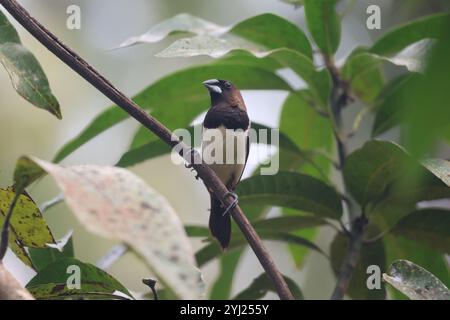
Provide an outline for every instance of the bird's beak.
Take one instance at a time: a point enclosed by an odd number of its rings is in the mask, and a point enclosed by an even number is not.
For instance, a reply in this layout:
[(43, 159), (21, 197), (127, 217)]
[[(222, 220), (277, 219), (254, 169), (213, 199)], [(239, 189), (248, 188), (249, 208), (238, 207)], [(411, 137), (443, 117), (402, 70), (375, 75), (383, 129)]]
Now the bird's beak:
[(203, 84), (210, 92), (214, 92), (220, 94), (222, 93), (222, 90), (219, 86), (219, 80), (215, 79), (211, 79), (203, 82)]

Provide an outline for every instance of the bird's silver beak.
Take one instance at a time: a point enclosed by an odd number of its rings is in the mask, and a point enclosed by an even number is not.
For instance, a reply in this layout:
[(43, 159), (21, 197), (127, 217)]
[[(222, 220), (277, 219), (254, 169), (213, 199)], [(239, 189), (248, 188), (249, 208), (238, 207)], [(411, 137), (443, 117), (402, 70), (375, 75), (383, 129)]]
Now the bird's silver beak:
[(222, 93), (222, 90), (219, 86), (219, 80), (215, 79), (211, 79), (203, 82), (203, 84), (210, 92), (214, 92), (220, 94)]

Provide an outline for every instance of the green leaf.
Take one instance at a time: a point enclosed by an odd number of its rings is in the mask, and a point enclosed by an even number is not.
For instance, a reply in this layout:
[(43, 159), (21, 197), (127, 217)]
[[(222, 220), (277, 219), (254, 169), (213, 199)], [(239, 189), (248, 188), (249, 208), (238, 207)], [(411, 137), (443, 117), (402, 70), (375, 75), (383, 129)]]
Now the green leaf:
[[(286, 67), (291, 69), (308, 84), (317, 102), (323, 107), (327, 105), (331, 84), (330, 76), (327, 70), (317, 71), (311, 58), (300, 52), (290, 49), (284, 48), (267, 51), (263, 51), (249, 48), (246, 50), (253, 54), (258, 58), (264, 59), (263, 64), (266, 64), (268, 59), (272, 59), (282, 67)], [(236, 40), (232, 43), (231, 40), (226, 41), (209, 36), (197, 36), (199, 37), (181, 39), (177, 41), (157, 55), (163, 57), (189, 57), (203, 55), (208, 55), (214, 58), (222, 57), (227, 53), (237, 48), (242, 49), (243, 47), (235, 44)]]
[(349, 155), (344, 168), (344, 177), (348, 190), (363, 207), (365, 211), (382, 232), (388, 231), (403, 217), (415, 210), (416, 203), (420, 201), (445, 198), (450, 196), (450, 189), (440, 178), (428, 170), (397, 145), (391, 142), (374, 140), (368, 142), (361, 148)]
[(450, 253), (450, 211), (439, 209), (423, 209), (412, 213), (406, 216), (396, 224), (392, 231), (395, 235), (400, 235), (427, 245), (443, 253)]
[(421, 267), (407, 260), (398, 260), (392, 263), (387, 274), (383, 274), (384, 280), (406, 295), (413, 300), (450, 300), (450, 292), (446, 286), (435, 276)]
[(37, 271), (41, 271), (51, 263), (61, 259), (74, 257), (74, 252), (72, 236), (71, 230), (63, 239), (57, 241), (57, 244), (58, 248), (53, 247), (41, 248), (28, 248), (29, 254)]
[(317, 179), (306, 175), (293, 172), (280, 172), (275, 175), (257, 176), (251, 177), (241, 181), (237, 188), (237, 192), (239, 196), (240, 203), (249, 205), (254, 204), (259, 204), (292, 208), (316, 214), (323, 217), (339, 219), (342, 213), (342, 204), (339, 196), (334, 189)]
[(309, 41), (303, 31), (294, 24), (276, 15), (267, 13), (250, 18), (239, 23), (232, 28), (230, 32), (246, 39), (262, 45), (268, 49), (287, 48), (295, 50), (312, 59), (312, 50)]
[[(323, 254), (323, 251), (316, 245), (310, 241), (292, 234), (284, 232), (280, 232), (263, 230), (259, 230), (258, 234), (264, 239), (267, 240), (281, 241), (284, 242), (307, 247), (316, 251)], [(221, 255), (223, 251), (222, 250), (219, 245), (216, 241), (211, 241), (211, 242), (198, 251), (196, 255), (197, 264), (201, 267), (215, 258)], [(247, 240), (244, 237), (240, 232), (233, 232), (232, 235), (230, 244), (227, 252), (232, 252), (235, 250), (239, 249), (248, 244)]]
[(378, 95), (383, 87), (384, 83), (384, 77), (381, 68), (382, 60), (372, 54), (367, 53), (367, 49), (359, 47), (353, 51), (347, 59), (343, 67), (341, 72), (343, 79), (349, 82), (353, 93), (364, 102), (368, 103), (372, 103)]
[(148, 186), (144, 181), (125, 169), (111, 167), (90, 165), (63, 167), (35, 158), (29, 158), (53, 177), (63, 192), (66, 203), (71, 209), (80, 222), (90, 231), (100, 236), (119, 240), (127, 245), (143, 258), (147, 265), (156, 275), (165, 288), (172, 290), (179, 298), (197, 298), (203, 292), (203, 287), (200, 272), (195, 266), (195, 260), (189, 240), (184, 231), (182, 224), (174, 210), (165, 198)]
[(154, 43), (175, 32), (193, 33), (194, 37), (179, 39), (157, 55), (162, 57), (185, 56), (191, 56), (203, 54), (218, 58), (234, 50), (244, 50), (256, 54), (261, 54), (271, 49), (284, 48), (290, 48), (312, 58), (312, 50), (305, 33), (294, 24), (276, 15), (266, 13), (245, 20), (233, 26), (220, 26), (212, 22), (187, 14), (180, 14), (157, 25), (141, 36), (131, 37), (118, 47), (125, 47), (139, 43)]
[[(277, 292), (273, 287), (273, 283), (269, 278), (266, 273), (261, 274), (261, 275), (254, 279), (250, 286), (245, 289), (233, 298), (233, 300), (256, 300), (261, 299), (269, 292)], [(290, 290), (294, 296), (295, 300), (303, 300), (303, 296), (301, 290), (293, 280), (288, 277), (283, 276)]]
[[(367, 286), (367, 280), (369, 276), (367, 273), (367, 268), (371, 265), (375, 265), (379, 266), (381, 270), (384, 270), (386, 263), (385, 251), (382, 239), (378, 240), (370, 243), (363, 244), (358, 262), (353, 272), (350, 282), (347, 294), (353, 299), (372, 300), (385, 299), (386, 293), (384, 284), (381, 284), (381, 289), (377, 289), (369, 290)], [(336, 275), (340, 272), (340, 268), (347, 250), (348, 240), (345, 235), (338, 233), (331, 244), (330, 253), (330, 259), (333, 270)]]
[(379, 39), (375, 43), (369, 51), (379, 55), (388, 56), (399, 52), (408, 46), (421, 40), (429, 38), (439, 38), (443, 29), (445, 29), (450, 17), (450, 13), (440, 13), (416, 20), (408, 23), (402, 26), (397, 27), (393, 30), (386, 33)]
[(448, 186), (450, 187), (450, 161), (441, 159), (428, 159), (422, 162), (422, 164), (431, 172), (443, 182)]
[[(301, 91), (294, 94), (290, 94), (284, 102), (280, 118), (280, 130), (286, 134), (300, 149), (312, 155), (309, 162), (299, 161), (283, 150), (280, 153), (280, 170), (293, 170), (310, 175), (327, 182), (331, 166), (331, 160), (322, 154), (331, 154), (334, 145), (333, 132), (330, 121), (321, 115), (316, 111), (311, 103), (311, 99), (308, 99), (309, 91)], [(300, 268), (308, 252), (308, 248), (290, 245), (289, 249), (296, 266)], [(317, 233), (317, 229), (296, 230), (294, 234), (312, 241)], [(289, 216), (292, 215), (298, 216), (300, 211), (283, 208), (283, 215)]]
[(327, 70), (317, 71), (311, 59), (293, 50), (279, 49), (271, 52), (267, 57), (273, 58), (275, 60), (285, 67), (289, 68), (293, 71), (308, 84), (310, 92), (314, 100), (322, 109), (326, 109), (331, 89), (331, 78)]
[(209, 32), (220, 33), (218, 34), (226, 32), (228, 28), (216, 24), (211, 22), (186, 13), (182, 13), (163, 21), (154, 26), (145, 33), (139, 36), (134, 36), (127, 39), (119, 46), (119, 48), (126, 47), (141, 43), (154, 43), (162, 40), (170, 35), (182, 33), (197, 34), (203, 34), (207, 29)]
[[(15, 207), (10, 222), (10, 240), (9, 244), (14, 253), (26, 264), (31, 267), (37, 267), (30, 260), (29, 256), (24, 249), (24, 247), (37, 248), (46, 248), (48, 244), (53, 244), (55, 241), (51, 232), (38, 207), (27, 193), (20, 195)], [(15, 193), (11, 188), (5, 189), (0, 189), (0, 225), (2, 225), (5, 217)]]
[[(317, 113), (308, 102), (306, 98), (308, 91), (304, 91), (296, 94), (290, 94), (284, 102), (280, 118), (280, 130), (296, 144), (300, 150), (306, 151), (304, 152), (321, 150), (325, 153), (331, 153), (333, 145), (333, 133), (330, 121)], [(302, 172), (327, 180), (327, 178), (331, 162), (321, 155), (315, 155), (310, 159), (312, 161), (301, 167)], [(292, 157), (286, 159), (286, 152), (282, 151), (280, 155), (280, 167), (287, 167), (291, 170), (296, 170), (301, 166), (293, 166)]]
[(341, 35), (341, 30), (340, 19), (335, 9), (337, 0), (305, 0), (304, 3), (306, 19), (309, 30), (316, 44), (323, 53), (330, 56), (336, 52), (339, 46)]
[(62, 118), (59, 103), (53, 95), (50, 89), (48, 81), (39, 63), (32, 53), (20, 44), (16, 43), (4, 43), (0, 45), (0, 63), (4, 66), (10, 77), (13, 87), (21, 96), (34, 105), (39, 108), (45, 109), (60, 119)]
[(289, 232), (296, 231), (300, 229), (305, 229), (320, 226), (328, 223), (326, 220), (318, 217), (310, 216), (302, 216), (297, 215), (293, 216), (288, 216), (272, 218), (265, 219), (261, 220), (257, 220), (252, 223), (256, 230), (275, 230), (281, 232)]
[(416, 176), (422, 178), (416, 186), (410, 185), (408, 189), (402, 193), (411, 196), (418, 192), (418, 188), (422, 192), (424, 187), (432, 187), (436, 189), (436, 195), (432, 192), (416, 195), (415, 201), (431, 199), (445, 195), (448, 191), (445, 184), (431, 172), (427, 170), (409, 155), (399, 146), (391, 142), (374, 140), (366, 143), (362, 148), (357, 150), (350, 155), (347, 160), (344, 169), (344, 176), (346, 184), (350, 192), (361, 205), (365, 205), (372, 201), (376, 201), (392, 188), (393, 184), (409, 178), (407, 176), (414, 172)]
[[(151, 110), (151, 114), (170, 129), (186, 128), (198, 114), (207, 109), (210, 102), (209, 94), (201, 84), (205, 79), (216, 78), (228, 79), (234, 83), (242, 90), (249, 89), (255, 90), (268, 89), (290, 90), (289, 86), (279, 77), (271, 72), (257, 67), (234, 64), (221, 63), (192, 67), (169, 75), (157, 81), (136, 95), (133, 99), (136, 103), (146, 110)], [(105, 110), (99, 115), (76, 137), (63, 146), (53, 161), (59, 162), (81, 146), (99, 134), (128, 117), (124, 111), (114, 106)], [(156, 138), (150, 131), (138, 145), (142, 145)]]
[[(82, 262), (73, 258), (64, 258), (56, 261), (50, 264), (42, 270), (34, 277), (29, 281), (26, 287), (35, 298), (40, 299), (71, 298), (72, 296), (81, 297), (86, 297), (95, 296), (102, 294), (107, 297), (116, 291), (120, 291), (132, 298), (133, 297), (126, 288), (110, 275), (91, 264)], [(71, 289), (67, 286), (68, 282), (71, 283), (68, 278), (75, 273), (71, 268), (78, 267), (80, 271), (80, 289)]]
[[(407, 239), (397, 234), (390, 233), (383, 236), (386, 250), (387, 261), (390, 262), (400, 259), (412, 260), (423, 267), (428, 270), (442, 280), (445, 284), (450, 285), (450, 277), (447, 262), (441, 253), (421, 243)], [(405, 299), (406, 297), (398, 291), (389, 286), (388, 285), (389, 292), (397, 299)]]
[(6, 16), (0, 10), (0, 44), (7, 43), (7, 42), (20, 44), (21, 42), (19, 36), (17, 32), (10, 22), (8, 20)]
[(219, 300), (228, 299), (230, 296), (232, 288), (233, 280), (235, 272), (234, 271), (245, 249), (237, 249), (229, 252), (225, 252), (220, 259), (220, 270), (219, 275), (212, 287), (209, 299), (215, 300)]
[(407, 74), (396, 78), (386, 85), (383, 89), (378, 98), (375, 106), (377, 111), (372, 131), (372, 136), (377, 136), (399, 124), (403, 117), (406, 110), (406, 106), (404, 102), (404, 98), (408, 91), (408, 86), (411, 79), (411, 75)]

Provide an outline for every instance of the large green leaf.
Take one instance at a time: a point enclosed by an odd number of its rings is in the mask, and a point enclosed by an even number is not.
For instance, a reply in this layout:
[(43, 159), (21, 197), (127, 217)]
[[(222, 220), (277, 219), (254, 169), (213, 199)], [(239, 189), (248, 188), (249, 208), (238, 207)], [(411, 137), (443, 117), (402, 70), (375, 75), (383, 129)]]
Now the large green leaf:
[[(258, 53), (251, 51), (257, 57), (263, 59), (262, 64), (266, 64), (268, 59), (272, 59), (282, 67), (286, 67), (291, 69), (308, 84), (315, 98), (317, 103), (323, 107), (327, 105), (330, 88), (330, 78), (327, 70), (317, 71), (311, 58), (302, 53), (292, 49), (282, 48)], [(179, 40), (158, 55), (162, 57), (187, 57), (203, 55), (209, 55), (215, 58), (221, 57), (232, 49), (227, 45), (215, 38), (202, 36), (201, 38), (189, 38)]]
[[(193, 67), (169, 75), (157, 81), (132, 98), (136, 103), (146, 110), (151, 110), (151, 114), (170, 129), (184, 128), (188, 126), (195, 117), (207, 108), (210, 103), (209, 95), (201, 84), (205, 79), (220, 78), (231, 80), (241, 89), (271, 89), (290, 90), (289, 86), (280, 78), (270, 71), (252, 66), (246, 66), (239, 64), (220, 63)], [(54, 161), (60, 161), (84, 144), (99, 134), (128, 117), (124, 111), (114, 106), (105, 110), (99, 115), (76, 137), (63, 146), (56, 156)], [(140, 146), (155, 138), (150, 132), (139, 142)]]
[(21, 42), (19, 36), (17, 32), (10, 22), (9, 22), (7, 18), (3, 13), (4, 12), (0, 11), (0, 44), (7, 43), (7, 42), (20, 44)]
[[(280, 130), (302, 150), (307, 151), (321, 151), (325, 153), (331, 153), (333, 142), (333, 132), (329, 119), (322, 117), (309, 103), (307, 99), (308, 90), (290, 94), (284, 102), (280, 118)], [(331, 161), (320, 154), (316, 154), (311, 158), (313, 162), (302, 166), (302, 172), (327, 180), (329, 170)], [(292, 167), (292, 159), (286, 159), (285, 162), (289, 163), (288, 170), (296, 170), (301, 166)], [(286, 153), (280, 153), (280, 161), (282, 166)]]
[(441, 209), (423, 209), (412, 213), (406, 216), (396, 224), (392, 231), (394, 233), (427, 245), (443, 253), (450, 253), (450, 211)]
[(264, 219), (260, 220), (255, 220), (252, 224), (256, 230), (275, 230), (279, 232), (289, 232), (296, 231), (302, 229), (306, 229), (323, 225), (328, 223), (326, 220), (319, 217), (311, 216), (304, 216), (297, 215), (293, 216), (285, 216), (273, 218)]
[(285, 207), (306, 211), (324, 217), (339, 219), (342, 213), (342, 205), (340, 197), (334, 189), (320, 180), (307, 175), (293, 172), (280, 172), (275, 175), (254, 176), (241, 181), (236, 190), (239, 196), (240, 202), (244, 204), (254, 204)]
[[(263, 230), (259, 230), (258, 233), (262, 239), (267, 240), (279, 241), (284, 242), (288, 244), (293, 244), (301, 246), (305, 246), (318, 252), (324, 254), (322, 250), (315, 244), (308, 240), (289, 233), (283, 232), (278, 232), (275, 230), (271, 231)], [(223, 251), (217, 241), (212, 241), (205, 246), (196, 253), (197, 264), (201, 267), (215, 258), (221, 255)], [(247, 240), (244, 237), (241, 232), (233, 232), (228, 250), (228, 252), (232, 252), (236, 250), (240, 249), (248, 244)]]
[[(314, 108), (310, 99), (308, 99), (309, 91), (302, 91), (295, 94), (290, 94), (284, 102), (280, 118), (280, 130), (286, 134), (301, 150), (312, 153), (311, 161), (307, 163), (297, 161), (283, 150), (280, 154), (280, 166), (281, 170), (292, 170), (311, 175), (327, 182), (331, 166), (331, 162), (329, 158), (320, 153), (331, 154), (333, 145), (333, 131), (331, 125), (330, 120), (319, 114)], [(300, 267), (305, 259), (308, 249), (303, 247), (290, 245), (289, 249), (296, 266)], [(294, 231), (294, 234), (312, 241), (317, 233), (317, 229), (309, 229), (305, 230)], [(288, 216), (292, 215), (298, 216), (300, 211), (283, 208), (283, 215)]]
[[(269, 278), (266, 273), (264, 273), (254, 279), (250, 286), (245, 289), (238, 294), (232, 299), (237, 300), (256, 300), (261, 299), (269, 292), (277, 292), (273, 287), (273, 283)], [(303, 296), (301, 291), (297, 284), (293, 280), (288, 277), (284, 276), (284, 278), (289, 288), (293, 295), (296, 300), (303, 300)]]
[(397, 77), (385, 86), (377, 99), (375, 106), (376, 106), (376, 115), (372, 131), (372, 136), (377, 136), (397, 125), (403, 119), (405, 110), (407, 112), (407, 107), (405, 104), (405, 96), (408, 92), (408, 85), (411, 80), (411, 74), (408, 74)]
[[(407, 239), (397, 234), (390, 233), (383, 237), (385, 245), (387, 259), (388, 263), (392, 262), (399, 259), (404, 259), (414, 261), (435, 275), (445, 283), (448, 287), (450, 284), (450, 274), (446, 259), (441, 253), (421, 243)], [(397, 299), (405, 299), (406, 297), (396, 290), (388, 286), (390, 294)]]
[(353, 51), (347, 59), (341, 71), (342, 77), (349, 82), (353, 93), (364, 102), (368, 103), (372, 103), (378, 95), (383, 87), (384, 83), (384, 79), (381, 67), (382, 60), (371, 54), (367, 53), (367, 49), (359, 47)]
[(368, 142), (361, 148), (349, 155), (344, 168), (344, 177), (348, 190), (361, 205), (367, 214), (371, 215), (371, 219), (384, 233), (392, 228), (400, 219), (413, 211), (417, 202), (424, 200), (430, 200), (450, 197), (450, 188), (436, 175), (428, 170), (397, 145), (391, 142), (374, 140)]
[(390, 265), (388, 273), (383, 274), (384, 280), (406, 295), (413, 300), (450, 300), (450, 291), (436, 276), (423, 268), (407, 260), (397, 260)]
[(327, 55), (331, 55), (335, 53), (339, 46), (341, 35), (341, 31), (340, 18), (335, 9), (337, 0), (305, 0), (304, 5), (306, 18), (309, 30), (316, 44), (323, 53)]
[(393, 189), (393, 184), (409, 178), (405, 176), (414, 173), (420, 178), (417, 185), (409, 185), (408, 190), (403, 190), (403, 194), (411, 196), (415, 194), (418, 190), (422, 191), (426, 188), (430, 188), (427, 193), (417, 195), (414, 201), (435, 199), (441, 197), (445, 197), (448, 191), (445, 184), (442, 180), (429, 171), (410, 156), (399, 146), (391, 142), (374, 140), (366, 143), (362, 148), (355, 151), (348, 158), (344, 170), (344, 176), (346, 184), (350, 192), (360, 204), (365, 205), (372, 201), (378, 201), (388, 192)]
[[(35, 298), (40, 299), (71, 298), (73, 295), (77, 298), (89, 297), (94, 298), (99, 295), (103, 295), (112, 299), (111, 295), (116, 291), (120, 291), (132, 298), (132, 296), (126, 288), (110, 275), (91, 264), (82, 262), (73, 258), (65, 258), (54, 262), (50, 264), (42, 270), (34, 277), (29, 281), (26, 287)], [(68, 279), (73, 271), (68, 273), (69, 267), (79, 268), (80, 274), (80, 289), (70, 289), (67, 285)]]
[(250, 18), (239, 23), (231, 29), (231, 33), (238, 35), (244, 38), (262, 45), (268, 49), (287, 48), (295, 50), (312, 59), (312, 50), (309, 41), (303, 31), (294, 24), (278, 16), (271, 14), (263, 14)]
[(259, 54), (271, 49), (288, 48), (297, 50), (312, 59), (312, 50), (305, 33), (294, 24), (276, 15), (266, 13), (245, 20), (233, 26), (221, 26), (209, 21), (187, 14), (180, 14), (165, 21), (155, 26), (143, 35), (132, 37), (123, 42), (119, 47), (124, 47), (140, 43), (153, 43), (161, 40), (167, 36), (176, 32), (193, 33), (193, 37), (180, 39), (176, 41), (157, 56), (168, 57), (183, 55), (188, 56), (204, 54), (216, 57), (222, 56), (233, 50), (245, 50), (254, 54)]
[(39, 108), (45, 109), (60, 119), (62, 118), (59, 103), (53, 95), (50, 89), (48, 81), (39, 63), (32, 53), (20, 44), (7, 42), (0, 45), (0, 63), (4, 66), (10, 77), (13, 87), (21, 96), (34, 105)]
[(434, 15), (425, 17), (415, 21), (409, 22), (402, 26), (397, 27), (391, 31), (387, 32), (379, 39), (375, 43), (370, 50), (371, 52), (379, 55), (388, 56), (399, 52), (406, 47), (423, 39), (430, 38), (439, 38), (444, 28), (445, 30), (450, 18), (450, 13), (441, 13)]
[[(384, 299), (386, 295), (385, 287), (383, 283), (381, 283), (381, 288), (369, 290), (367, 286), (367, 280), (369, 276), (367, 273), (367, 268), (372, 265), (379, 266), (381, 270), (384, 270), (386, 263), (385, 251), (382, 239), (369, 243), (363, 244), (360, 254), (359, 260), (353, 272), (350, 282), (347, 294), (354, 299), (374, 300), (375, 299)], [(336, 275), (340, 272), (340, 268), (346, 252), (348, 243), (348, 239), (345, 235), (338, 233), (331, 244), (330, 257), (332, 268)]]
[(58, 240), (56, 245), (52, 245), (51, 247), (43, 248), (36, 248), (31, 247), (27, 249), (37, 271), (41, 270), (48, 266), (49, 264), (61, 259), (74, 257), (74, 250), (71, 230), (63, 239)]

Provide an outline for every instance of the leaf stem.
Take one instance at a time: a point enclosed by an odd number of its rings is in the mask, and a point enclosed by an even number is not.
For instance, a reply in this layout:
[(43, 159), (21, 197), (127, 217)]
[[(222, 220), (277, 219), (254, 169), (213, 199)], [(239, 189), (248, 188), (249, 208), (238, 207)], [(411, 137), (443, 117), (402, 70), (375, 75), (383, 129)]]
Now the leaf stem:
[(0, 264), (3, 259), (6, 253), (8, 247), (9, 235), (10, 220), (12, 216), (14, 208), (17, 202), (17, 201), (21, 194), (20, 190), (15, 190), (15, 194), (6, 214), (1, 233), (0, 252)]
[[(182, 151), (191, 149), (157, 120), (151, 116), (124, 94), (115, 87), (75, 52), (65, 45), (55, 36), (30, 15), (16, 0), (0, 0), (3, 6), (19, 23), (50, 51), (112, 101), (171, 147), (179, 146)], [(277, 268), (270, 254), (238, 205), (231, 210), (231, 214), (246, 238), (275, 287), (280, 299), (294, 299), (282, 275)], [(232, 204), (232, 199), (227, 196), (228, 190), (211, 168), (202, 161), (192, 163), (191, 159), (186, 159), (197, 172), (207, 188), (211, 192), (227, 207)], [(199, 153), (193, 150), (193, 159), (200, 159)]]
[[(351, 223), (351, 229), (347, 230), (341, 222), (341, 226), (344, 232), (348, 237), (348, 247), (339, 272), (337, 278), (337, 282), (331, 297), (332, 300), (341, 300), (347, 292), (353, 272), (358, 262), (368, 221), (364, 214), (354, 216), (351, 201), (348, 206), (349, 216)], [(325, 64), (331, 75), (333, 84), (330, 100), (331, 119), (335, 127), (335, 133), (340, 171), (342, 175), (347, 155), (347, 139), (346, 135), (342, 134), (342, 111), (348, 104), (351, 99), (349, 84), (341, 78), (339, 71), (334, 62), (332, 57), (323, 54)]]

